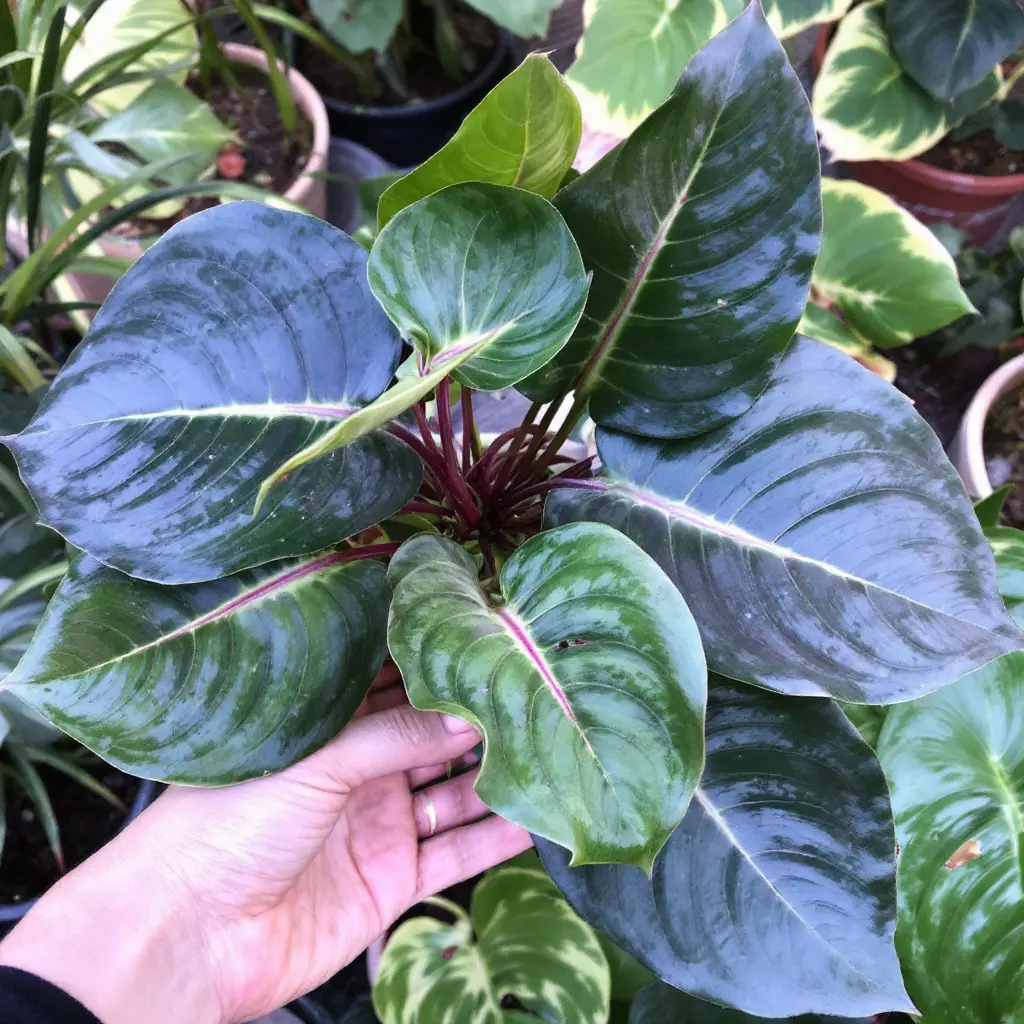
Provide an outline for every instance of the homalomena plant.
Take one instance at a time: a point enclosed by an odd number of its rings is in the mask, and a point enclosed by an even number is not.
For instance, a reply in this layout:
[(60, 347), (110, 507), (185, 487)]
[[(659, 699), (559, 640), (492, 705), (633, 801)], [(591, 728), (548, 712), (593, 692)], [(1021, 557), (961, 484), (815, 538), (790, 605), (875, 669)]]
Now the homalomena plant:
[[(7, 688), (114, 763), (151, 777), (195, 784), (228, 783), (280, 769), (330, 739), (354, 711), (390, 648), (415, 706), (455, 713), (477, 724), (486, 738), (479, 790), (504, 815), (533, 829), (551, 874), (584, 917), (678, 989), (755, 1014), (860, 1016), (909, 1007), (893, 945), (896, 909), (893, 818), (880, 765), (833, 700), (881, 706), (925, 695), (1024, 646), (998, 595), (991, 552), (936, 438), (901, 395), (835, 350), (793, 334), (806, 304), (822, 221), (817, 146), (808, 105), (781, 48), (755, 4), (692, 59), (669, 101), (602, 162), (548, 199), (507, 183), (505, 161), (481, 161), (472, 180), (439, 180), (440, 190), (392, 210), (369, 255), (343, 233), (310, 217), (239, 203), (195, 216), (169, 231), (118, 284), (26, 430), (7, 440), (44, 520), (80, 551)], [(484, 447), (473, 426), (473, 393), (518, 386), (534, 402), (521, 424)], [(601, 466), (560, 453), (586, 409), (596, 423)], [(564, 120), (564, 165), (576, 147), (576, 110), (569, 101), (551, 106)], [(459, 384), (463, 429), (452, 429), (452, 385)], [(524, 161), (537, 134), (515, 133)]]

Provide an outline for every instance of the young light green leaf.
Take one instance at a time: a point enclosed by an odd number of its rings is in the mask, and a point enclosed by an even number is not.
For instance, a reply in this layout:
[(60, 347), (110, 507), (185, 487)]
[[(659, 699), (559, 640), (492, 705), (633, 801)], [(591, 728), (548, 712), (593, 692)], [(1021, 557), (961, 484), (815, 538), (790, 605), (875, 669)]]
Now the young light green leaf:
[(812, 278), (816, 292), (836, 304), (846, 321), (860, 337), (881, 348), (902, 346), (976, 310), (960, 286), (955, 263), (943, 245), (927, 227), (881, 192), (857, 182), (822, 179), (824, 225), (821, 248)]
[(501, 569), (502, 604), (493, 603), (480, 587), (472, 557), (455, 543), (433, 535), (412, 538), (394, 557), (389, 573), (395, 592), (389, 623), (389, 646), (414, 707), (444, 711), (469, 720), (485, 735), (484, 757), (476, 786), (479, 796), (497, 813), (568, 848), (575, 864), (610, 862), (636, 864), (648, 872), (658, 851), (684, 813), (701, 771), (705, 668), (699, 637), (688, 609), (661, 570), (624, 536), (603, 526), (582, 524), (538, 535), (517, 550)]
[(991, 2), (984, 0), (885, 0), (886, 23), (894, 49), (907, 72), (938, 100), (949, 101), (983, 80), (995, 66), (1011, 55), (1024, 40), (1024, 7), (1014, 0)]
[(550, 401), (571, 387), (590, 397), (590, 414), (597, 423), (647, 436), (686, 437), (718, 426), (747, 410), (762, 389), (794, 332), (806, 303), (821, 227), (818, 146), (805, 94), (756, 3), (692, 59), (671, 98), (623, 143), (555, 197), (594, 277), (584, 317), (568, 345), (519, 388), (534, 401)]
[(193, 586), (164, 587), (127, 577), (85, 556), (75, 562), (54, 595), (28, 652), (2, 686), (119, 769), (144, 777), (195, 785), (223, 785), (282, 769), (336, 736), (358, 706), (383, 661), (389, 590), (383, 566), (371, 560), (352, 561), (350, 553), (330, 553)]
[(854, 8), (839, 25), (813, 89), (813, 112), (824, 144), (835, 160), (905, 160), (926, 152), (949, 131), (947, 106), (932, 96), (907, 74), (893, 48), (885, 26), (883, 0), (874, 0)]
[(998, 593), (992, 557), (960, 482), (933, 432), (900, 393), (831, 348), (807, 339), (796, 339), (764, 394), (747, 414), (722, 429), (691, 440), (661, 443), (599, 429), (596, 437), (605, 475), (550, 494), (544, 516), (549, 527), (585, 520), (603, 522), (623, 530), (647, 551), (672, 578), (696, 616), (712, 671), (793, 695), (832, 696), (854, 703), (885, 704), (907, 700), (947, 684), (1007, 652), (1024, 648), (1024, 636), (1006, 613)]
[(497, 391), (511, 386), (546, 363), (564, 346), (580, 318), (587, 295), (588, 280), (578, 248), (562, 217), (545, 199), (520, 189), (485, 183), (463, 183), (447, 187), (403, 210), (381, 231), (370, 254), (367, 270), (371, 290), (401, 333), (425, 358), (424, 374), (448, 366), (454, 381), (480, 390)]
[(1020, 846), (1024, 816), (1024, 711), (1020, 696), (1024, 682), (1024, 655), (1012, 654), (925, 698), (890, 709), (877, 750), (890, 786), (899, 847), (899, 913), (896, 942), (909, 991), (925, 1021), (955, 1020), (959, 1024), (981, 1024), (1019, 1020), (1024, 1012), (1024, 990), (1012, 981), (1024, 959), (1024, 931), (1021, 927), (1021, 908), (1024, 903)]
[(365, 276), (366, 253), (342, 232), (315, 218), (248, 203), (233, 203), (192, 216), (166, 233), (115, 286), (86, 336), (52, 386), (31, 424), (9, 443), (44, 522), (99, 560), (136, 576), (167, 583), (199, 582), (283, 557), (318, 551), (370, 526), (400, 508), (414, 495), (423, 471), (418, 459), (405, 445), (383, 432), (370, 433), (330, 458), (296, 471), (274, 492), (258, 520), (250, 514), (262, 479), (275, 467), (374, 400), (390, 382), (400, 357), (400, 339), (369, 292)]
[(619, 864), (572, 868), (563, 849), (543, 840), (536, 841), (544, 867), (583, 918), (670, 984), (693, 995), (761, 1017), (781, 1018), (803, 1013), (866, 1016), (889, 1010), (913, 1010), (903, 987), (892, 936), (896, 926), (895, 841), (887, 787), (880, 766), (848, 720), (831, 701), (801, 701), (712, 676), (708, 705), (706, 768), (689, 810), (657, 859), (652, 879)]
[(404, 11), (403, 0), (309, 0), (310, 11), (328, 34), (349, 52), (359, 54), (371, 50), (384, 52), (395, 33)]
[(435, 155), (386, 189), (376, 209), (380, 228), (387, 224), (400, 210), (447, 186), (466, 181), (482, 181), (518, 187), (551, 200), (575, 157), (582, 131), (582, 120), (578, 103), (565, 82), (546, 56), (532, 54), (511, 74), (502, 80), (465, 119), (455, 136)]
[(894, 363), (875, 352), (870, 343), (860, 336), (832, 310), (818, 305), (812, 300), (805, 309), (796, 333), (825, 343), (853, 358), (863, 366), (890, 383), (896, 379), (897, 369)]
[(974, 511), (982, 528), (987, 531), (999, 526), (1001, 518), (1006, 501), (1013, 489), (1013, 484), (1008, 484), (995, 490), (987, 497), (974, 502)]
[(5, 746), (5, 752), (12, 762), (16, 778), (25, 791), (43, 830), (59, 871), (64, 872), (64, 857), (61, 840), (59, 824), (44, 782), (22, 747), (15, 742), (8, 742)]
[(565, 1024), (604, 1024), (609, 1015), (609, 969), (596, 933), (572, 911), (540, 865), (532, 868), (509, 866), (490, 873), (475, 888), (470, 916), (455, 905), (449, 905), (457, 920), (451, 926), (428, 917), (417, 917), (401, 925), (387, 941), (373, 989), (373, 1005), (383, 1024), (430, 1024), (445, 1019), (457, 1007), (458, 1019), (483, 1024), (500, 1024), (509, 1019), (502, 1009), (502, 1000), (511, 995), (535, 1017)]

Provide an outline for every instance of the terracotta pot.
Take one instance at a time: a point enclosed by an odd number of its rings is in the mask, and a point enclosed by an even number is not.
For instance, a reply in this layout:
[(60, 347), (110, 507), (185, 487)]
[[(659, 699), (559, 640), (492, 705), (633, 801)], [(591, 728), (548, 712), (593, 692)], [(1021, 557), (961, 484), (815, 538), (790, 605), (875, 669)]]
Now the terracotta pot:
[[(843, 164), (856, 179), (888, 194), (926, 223), (948, 223), (968, 233), (975, 245), (984, 247), (996, 243), (998, 236), (1012, 227), (1014, 200), (1024, 195), (1024, 173), (999, 177), (963, 174), (938, 168), (918, 159), (902, 161), (847, 161)], [(819, 29), (814, 54), (815, 73), (821, 70), (835, 26), (827, 25)]]
[[(327, 213), (326, 184), (325, 179), (311, 176), (327, 171), (330, 136), (327, 112), (320, 95), (307, 79), (293, 68), (288, 70), (288, 81), (298, 107), (313, 125), (312, 152), (300, 175), (284, 194), (284, 198), (302, 207), (315, 216), (325, 218)], [(73, 301), (102, 303), (115, 282), (109, 277), (92, 274), (70, 274), (66, 277)], [(135, 261), (148, 246), (143, 241), (107, 235), (100, 238), (97, 243), (104, 255)], [(268, 67), (266, 56), (259, 48), (226, 42), (221, 49), (230, 60), (264, 70)], [(18, 257), (24, 258), (27, 253), (24, 231), (8, 231), (8, 244)]]
[(988, 497), (994, 489), (987, 472), (983, 443), (984, 427), (991, 408), (1002, 396), (1024, 384), (1024, 355), (1018, 355), (1004, 364), (989, 377), (975, 395), (964, 415), (957, 433), (949, 449), (949, 455), (971, 497), (977, 499)]

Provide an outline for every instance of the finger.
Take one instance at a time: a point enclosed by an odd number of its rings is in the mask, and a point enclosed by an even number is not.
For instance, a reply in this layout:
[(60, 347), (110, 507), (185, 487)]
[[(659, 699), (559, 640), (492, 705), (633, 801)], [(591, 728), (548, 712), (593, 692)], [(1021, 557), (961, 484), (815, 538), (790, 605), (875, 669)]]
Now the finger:
[(402, 678), (400, 671), (395, 663), (389, 660), (385, 662), (371, 686), (371, 690), (385, 689), (391, 687), (396, 683), (400, 683)]
[(474, 749), (451, 761), (430, 766), (426, 768), (417, 768), (407, 772), (410, 788), (416, 790), (443, 777), (450, 777), (464, 769), (473, 767), (479, 763), (479, 758)]
[(421, 791), (413, 797), (413, 810), (419, 837), (424, 839), (477, 820), (487, 815), (490, 811), (473, 789), (479, 771), (474, 771)]
[(405, 704), (354, 719), (335, 740), (303, 763), (305, 770), (320, 773), (340, 788), (353, 788), (372, 779), (457, 758), (479, 743), (479, 735), (474, 728), (462, 720), (434, 712), (421, 712)]
[(371, 690), (367, 698), (367, 705), (370, 712), (382, 711), (408, 702), (404, 687), (400, 684), (377, 690)]
[(533, 840), (528, 832), (497, 816), (493, 815), (478, 822), (437, 835), (420, 844), (419, 851), (418, 886), (417, 901), (470, 878), (530, 848)]

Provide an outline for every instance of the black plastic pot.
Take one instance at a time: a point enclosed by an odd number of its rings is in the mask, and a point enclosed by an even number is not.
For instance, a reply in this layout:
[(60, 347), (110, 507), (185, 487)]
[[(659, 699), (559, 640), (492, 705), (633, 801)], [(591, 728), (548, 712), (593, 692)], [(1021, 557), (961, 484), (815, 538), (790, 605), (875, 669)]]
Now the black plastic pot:
[(358, 227), (360, 216), (360, 201), (359, 184), (364, 180), (384, 175), (397, 170), (394, 166), (366, 147), (348, 140), (331, 137), (329, 151), (329, 170), (332, 176), (327, 181), (327, 220), (350, 235)]
[(398, 167), (408, 167), (421, 163), (442, 147), (455, 133), (465, 117), (479, 102), (512, 68), (512, 48), (510, 38), (501, 32), (494, 54), (477, 75), (446, 96), (394, 107), (372, 107), (346, 103), (324, 95), (333, 137), (348, 139), (366, 147)]
[[(140, 785), (135, 798), (121, 827), (121, 830), (141, 814), (153, 801), (158, 794), (159, 789), (158, 784), (148, 780), (140, 780)], [(17, 922), (23, 918), (36, 903), (38, 899), (32, 899), (13, 904), (0, 904), (0, 937), (6, 934)]]

